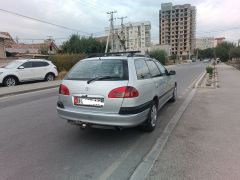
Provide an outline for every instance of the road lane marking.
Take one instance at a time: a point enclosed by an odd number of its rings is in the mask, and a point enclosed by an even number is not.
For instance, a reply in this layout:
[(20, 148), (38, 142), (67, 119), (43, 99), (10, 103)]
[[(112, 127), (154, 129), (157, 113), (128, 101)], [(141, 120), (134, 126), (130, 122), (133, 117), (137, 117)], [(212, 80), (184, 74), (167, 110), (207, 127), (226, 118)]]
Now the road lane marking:
[(102, 173), (98, 179), (101, 180), (107, 180), (114, 172), (121, 164), (133, 151), (139, 144), (139, 142), (142, 142), (138, 140), (137, 142), (136, 140), (136, 143), (132, 145), (130, 149), (121, 155), (120, 158), (115, 161)]

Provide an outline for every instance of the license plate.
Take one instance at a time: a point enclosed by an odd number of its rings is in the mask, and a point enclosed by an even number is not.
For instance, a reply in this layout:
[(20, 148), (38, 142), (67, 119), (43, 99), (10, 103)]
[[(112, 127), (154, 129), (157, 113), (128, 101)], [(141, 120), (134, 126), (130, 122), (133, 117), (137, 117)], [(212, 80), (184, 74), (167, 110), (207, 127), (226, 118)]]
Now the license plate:
[(83, 106), (98, 107), (103, 107), (104, 105), (104, 100), (103, 98), (99, 98), (85, 97), (74, 97), (74, 105), (79, 106)]

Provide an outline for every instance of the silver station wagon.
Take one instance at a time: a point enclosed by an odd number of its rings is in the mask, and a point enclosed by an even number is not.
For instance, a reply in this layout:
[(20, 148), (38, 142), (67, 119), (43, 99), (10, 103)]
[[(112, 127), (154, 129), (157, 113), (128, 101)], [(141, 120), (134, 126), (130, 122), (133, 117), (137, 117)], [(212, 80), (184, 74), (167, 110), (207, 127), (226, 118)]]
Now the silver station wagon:
[(132, 127), (141, 126), (144, 131), (152, 131), (155, 129), (157, 118), (157, 111), (168, 101), (174, 102), (176, 97), (177, 87), (177, 83), (175, 79), (175, 71), (169, 71), (158, 61), (151, 58), (130, 53), (125, 55), (118, 56), (116, 55), (100, 57), (88, 58), (80, 61), (71, 69), (62, 82), (59, 89), (59, 96), (57, 104), (57, 111), (59, 116), (68, 120), (69, 123), (79, 125), (84, 128), (88, 126), (95, 127), (100, 127), (104, 128), (109, 127), (114, 127), (118, 129), (126, 127)]

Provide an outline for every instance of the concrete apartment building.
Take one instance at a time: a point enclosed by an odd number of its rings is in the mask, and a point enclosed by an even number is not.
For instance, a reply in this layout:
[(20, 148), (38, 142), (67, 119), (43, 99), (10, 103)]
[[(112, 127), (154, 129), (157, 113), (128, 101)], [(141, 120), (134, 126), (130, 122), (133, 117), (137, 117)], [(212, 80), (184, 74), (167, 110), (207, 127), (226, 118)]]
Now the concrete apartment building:
[(196, 38), (196, 49), (205, 50), (203, 49), (214, 48), (215, 46), (215, 38), (213, 37), (203, 37), (201, 38)]
[(220, 44), (222, 44), (225, 40), (227, 38), (223, 37), (217, 37), (219, 38), (215, 38), (215, 47)]
[(159, 12), (159, 43), (160, 45), (165, 44), (169, 44), (171, 47), (171, 55), (177, 55), (180, 59), (184, 56), (187, 58), (193, 53), (196, 46), (196, 9), (195, 7), (190, 5), (191, 4), (177, 5), (173, 6), (172, 3), (164, 3), (162, 4), (161, 5), (161, 9)]
[(196, 49), (204, 50), (205, 49), (209, 48), (213, 48), (220, 44), (224, 42), (225, 38), (226, 37), (213, 38), (215, 37), (203, 37), (201, 38), (196, 38)]
[[(122, 39), (125, 43), (126, 51), (144, 51), (144, 49), (151, 46), (151, 23), (148, 21), (141, 21), (143, 22), (127, 23), (122, 26), (115, 26), (114, 29), (114, 49), (110, 51), (116, 52), (125, 50), (121, 43), (120, 39)], [(109, 28), (106, 28), (105, 31), (107, 35), (109, 31)], [(109, 44), (111, 44), (111, 40), (109, 40)]]
[(0, 32), (0, 58), (6, 58), (6, 42), (9, 38), (9, 37), (5, 35)]

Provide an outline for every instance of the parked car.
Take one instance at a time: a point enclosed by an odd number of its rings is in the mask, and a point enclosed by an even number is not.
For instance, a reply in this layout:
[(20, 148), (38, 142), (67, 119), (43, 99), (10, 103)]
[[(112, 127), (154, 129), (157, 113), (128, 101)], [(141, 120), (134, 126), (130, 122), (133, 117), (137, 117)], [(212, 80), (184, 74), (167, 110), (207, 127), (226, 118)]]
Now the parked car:
[(5, 86), (14, 86), (19, 83), (22, 82), (40, 80), (52, 81), (58, 74), (58, 72), (56, 66), (51, 62), (46, 60), (40, 59), (23, 59), (19, 60), (16, 60), (1, 68), (0, 69), (0, 84), (2, 84)]
[(177, 89), (177, 83), (175, 77), (175, 71), (172, 70), (168, 72), (166, 68), (157, 60), (146, 57), (136, 57), (136, 55), (130, 56), (115, 56), (90, 58), (82, 60), (75, 65), (66, 76), (62, 82), (59, 89), (59, 95), (57, 105), (57, 111), (59, 116), (68, 120), (69, 123), (83, 127), (89, 126), (94, 127), (105, 127), (107, 126), (119, 128), (140, 126), (147, 131), (153, 131), (156, 125), (157, 117), (157, 111), (168, 101), (174, 102), (176, 97)]
[(209, 63), (210, 61), (210, 59), (205, 59), (204, 58), (203, 63)]
[(188, 62), (186, 63), (192, 63), (192, 61), (193, 60), (189, 59), (184, 61)]

